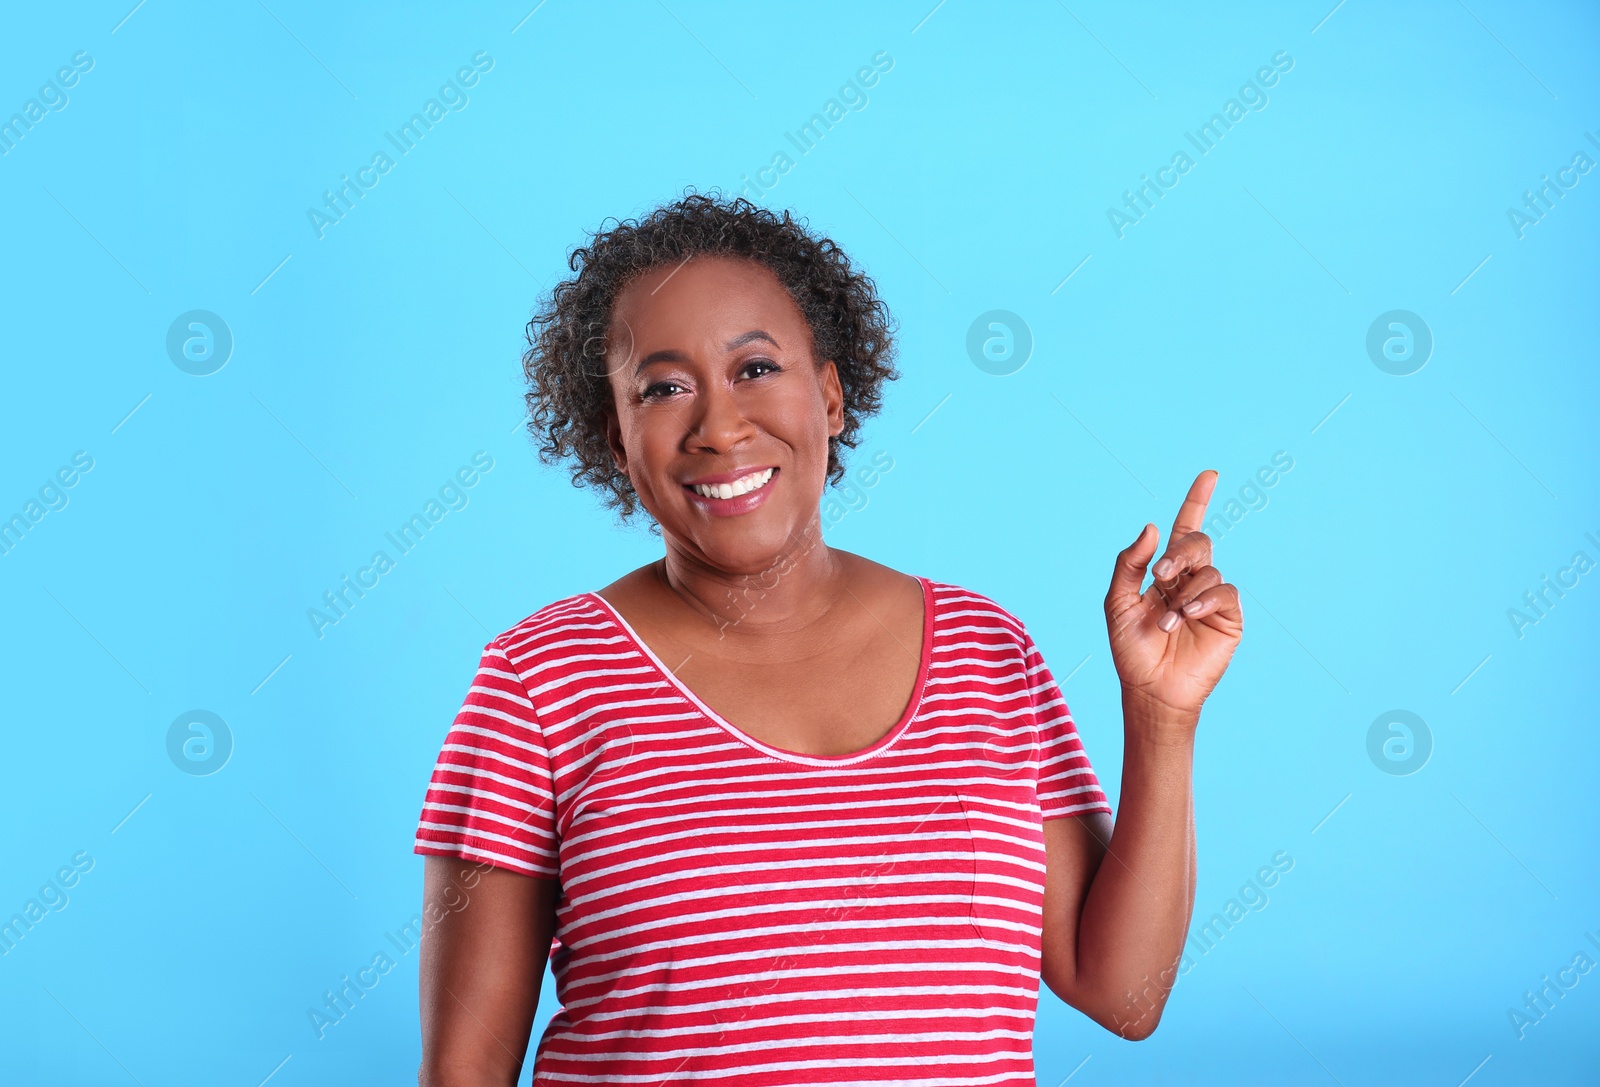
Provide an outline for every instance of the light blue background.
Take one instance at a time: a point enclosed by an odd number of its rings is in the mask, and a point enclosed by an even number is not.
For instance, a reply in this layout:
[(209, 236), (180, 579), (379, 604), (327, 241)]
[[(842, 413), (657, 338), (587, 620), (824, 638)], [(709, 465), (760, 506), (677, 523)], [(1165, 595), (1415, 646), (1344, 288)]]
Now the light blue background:
[[(414, 951), (321, 1040), (306, 1014), (420, 908), (421, 861), (410, 849), (428, 774), (485, 640), (554, 598), (599, 587), (659, 554), (659, 540), (612, 519), (536, 458), (520, 424), (522, 326), (586, 231), (698, 187), (738, 188), (879, 49), (894, 68), (762, 199), (805, 215), (872, 273), (899, 321), (902, 378), (855, 455), (889, 452), (895, 467), (829, 535), (832, 545), (988, 594), (1025, 619), (1064, 685), (1092, 759), (1115, 800), (1123, 740), (1101, 606), (1114, 554), (1150, 519), (1163, 531), (1198, 470), (1221, 471), (1216, 510), (1281, 449), (1295, 464), (1217, 544), (1216, 564), (1245, 591), (1246, 639), (1205, 712), (1195, 769), (1200, 858), (1197, 927), (1279, 849), (1295, 860), (1269, 899), (1187, 970), (1153, 1039), (1125, 1044), (1043, 992), (1037, 1034), (1039, 1084), (1456, 1084), (1591, 1083), (1600, 1063), (1600, 973), (1587, 974), (1520, 1040), (1507, 1012), (1600, 936), (1595, 655), (1600, 574), (1589, 573), (1519, 638), (1506, 613), (1581, 550), (1600, 561), (1595, 434), (1600, 173), (1589, 173), (1520, 239), (1506, 212), (1600, 135), (1599, 15), (1585, 4), (1253, 4), (1218, 13), (1097, 3), (814, 5), (788, 16), (743, 3), (496, 6), (145, 3), (12, 9), (0, 47), (0, 119), (84, 49), (95, 66), (0, 162), (5, 234), (0, 516), (11, 517), (80, 449), (95, 466), (0, 562), (6, 788), (0, 919), (11, 916), (79, 849), (95, 866), (0, 962), (0, 1081), (28, 1084), (307, 1084), (413, 1082), (419, 1053)], [(427, 538), (319, 640), (305, 614), (480, 449), (495, 465)], [(1123, 238), (1105, 214), (1281, 49), (1294, 69)], [(306, 215), (480, 49), (495, 59), (469, 96), (319, 240)], [(966, 356), (968, 324), (992, 308), (1020, 314), (1035, 340), (1023, 370), (991, 377)], [(219, 373), (190, 377), (166, 355), (168, 325), (193, 308), (221, 315), (236, 343)], [(1420, 372), (1391, 377), (1367, 357), (1368, 325), (1392, 308), (1420, 314), (1436, 343)], [(224, 718), (235, 745), (221, 772), (191, 777), (167, 757), (167, 726), (196, 707)], [(1367, 757), (1368, 726), (1395, 707), (1426, 720), (1434, 749), (1421, 771), (1396, 777)]]

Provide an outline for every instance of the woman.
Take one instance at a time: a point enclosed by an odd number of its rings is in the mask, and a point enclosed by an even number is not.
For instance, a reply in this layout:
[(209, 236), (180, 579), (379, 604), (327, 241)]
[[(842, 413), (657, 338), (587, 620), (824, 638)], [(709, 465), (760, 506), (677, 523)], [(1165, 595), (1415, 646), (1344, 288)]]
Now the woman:
[(643, 505), (663, 538), (665, 556), (603, 588), (549, 603), (491, 641), (433, 772), (415, 841), (426, 862), (421, 991), (424, 1086), (516, 1083), (548, 958), (562, 1005), (537, 1046), (535, 1084), (1034, 1083), (1031, 1043), (1039, 983), (1108, 1029), (1135, 1040), (1154, 1030), (1175, 976), (1195, 893), (1190, 767), (1199, 712), (1241, 636), (1238, 594), (1210, 564), (1210, 541), (1199, 530), (1216, 473), (1201, 472), (1181, 507), (1151, 589), (1140, 592), (1160, 534), (1149, 523), (1117, 558), (1105, 607), (1121, 687), (1126, 742), (1120, 814), (1114, 822), (1057, 684), (1021, 621), (994, 601), (954, 585), (909, 576), (822, 542), (819, 502), (894, 372), (888, 315), (871, 284), (830, 241), (748, 203), (695, 195), (595, 236), (529, 329), (528, 400), (545, 460), (572, 459), (574, 482), (597, 486), (625, 518)]

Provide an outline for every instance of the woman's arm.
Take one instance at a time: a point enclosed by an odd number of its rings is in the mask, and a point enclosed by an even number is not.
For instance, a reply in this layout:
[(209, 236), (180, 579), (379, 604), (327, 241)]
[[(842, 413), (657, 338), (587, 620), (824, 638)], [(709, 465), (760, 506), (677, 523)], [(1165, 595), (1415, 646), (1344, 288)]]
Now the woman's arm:
[(555, 879), (535, 877), (443, 856), (426, 857), (420, 973), (420, 1005), (423, 1052), (418, 1087), (515, 1087), (530, 1036), (555, 927), (555, 906), (560, 884)]
[(1126, 1039), (1143, 1039), (1155, 1029), (1174, 983), (1192, 913), (1196, 882), (1192, 763), (1201, 706), (1225, 670), (1243, 631), (1237, 592), (1211, 564), (1211, 541), (1200, 529), (1216, 479), (1215, 472), (1202, 472), (1192, 485), (1174, 523), (1166, 555), (1155, 564), (1153, 586), (1141, 593), (1146, 570), (1154, 557), (1158, 535), (1148, 523), (1131, 545), (1119, 554), (1105, 603), (1112, 653), (1122, 683), (1125, 747), (1120, 809), (1114, 825), (1104, 813), (1046, 822), (1046, 882), (1041, 979), (1062, 999)]
[(1100, 812), (1048, 820), (1044, 825), (1047, 870), (1041, 978), (1058, 997), (1127, 1040), (1144, 1039), (1155, 1029), (1174, 981), (1192, 913), (1196, 874), (1191, 778), (1193, 732), (1168, 734), (1137, 719), (1142, 710), (1124, 705), (1127, 729), (1119, 813), (1113, 828), (1112, 817)]

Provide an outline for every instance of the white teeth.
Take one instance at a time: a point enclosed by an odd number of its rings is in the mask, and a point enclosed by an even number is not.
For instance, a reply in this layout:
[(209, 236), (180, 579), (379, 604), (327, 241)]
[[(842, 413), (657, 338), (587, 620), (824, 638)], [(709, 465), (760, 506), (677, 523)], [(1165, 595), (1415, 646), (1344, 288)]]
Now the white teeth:
[(761, 488), (769, 481), (775, 469), (769, 468), (741, 478), (730, 484), (704, 485), (706, 484), (693, 485), (692, 489), (702, 496), (710, 498), (729, 499)]

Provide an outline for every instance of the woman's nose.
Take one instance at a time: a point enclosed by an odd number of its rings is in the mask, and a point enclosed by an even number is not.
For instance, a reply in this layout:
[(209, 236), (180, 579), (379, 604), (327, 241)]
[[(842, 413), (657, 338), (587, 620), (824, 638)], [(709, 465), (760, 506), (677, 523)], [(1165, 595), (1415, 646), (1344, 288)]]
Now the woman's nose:
[(707, 388), (696, 398), (690, 423), (689, 441), (716, 452), (724, 452), (750, 437), (754, 429), (733, 391), (723, 386)]

